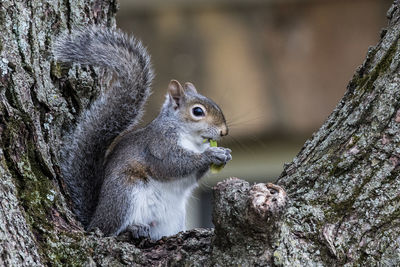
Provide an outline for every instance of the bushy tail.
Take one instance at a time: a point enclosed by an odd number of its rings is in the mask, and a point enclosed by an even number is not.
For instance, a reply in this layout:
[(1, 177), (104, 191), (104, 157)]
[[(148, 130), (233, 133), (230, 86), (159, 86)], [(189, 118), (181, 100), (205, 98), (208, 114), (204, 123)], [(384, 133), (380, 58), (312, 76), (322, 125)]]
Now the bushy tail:
[(117, 30), (94, 27), (87, 29), (80, 29), (68, 34), (59, 37), (53, 45), (53, 52), (55, 59), (64, 62), (74, 62), (87, 65), (99, 66), (113, 70), (117, 78), (112, 87), (100, 96), (81, 116), (73, 133), (65, 138), (63, 148), (61, 152), (62, 160), (62, 171), (64, 179), (69, 189), (74, 205), (74, 209), (80, 221), (87, 226), (97, 204), (99, 193), (103, 179), (102, 164), (106, 150), (115, 137), (129, 126), (137, 123), (142, 114), (143, 106), (150, 93), (150, 88), (153, 75), (150, 63), (150, 58), (145, 49), (139, 41)]

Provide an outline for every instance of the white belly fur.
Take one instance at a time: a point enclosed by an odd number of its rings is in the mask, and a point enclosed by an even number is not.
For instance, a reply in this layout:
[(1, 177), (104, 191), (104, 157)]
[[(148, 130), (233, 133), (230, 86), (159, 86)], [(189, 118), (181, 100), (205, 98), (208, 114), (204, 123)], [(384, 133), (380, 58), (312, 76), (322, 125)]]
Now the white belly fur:
[(130, 193), (133, 200), (127, 213), (126, 220), (117, 233), (118, 234), (126, 229), (127, 226), (133, 224), (141, 224), (150, 225), (150, 237), (155, 240), (159, 239), (163, 236), (169, 236), (185, 230), (186, 203), (192, 191), (198, 185), (195, 175), (168, 182), (162, 182), (149, 178), (148, 182), (135, 185)]

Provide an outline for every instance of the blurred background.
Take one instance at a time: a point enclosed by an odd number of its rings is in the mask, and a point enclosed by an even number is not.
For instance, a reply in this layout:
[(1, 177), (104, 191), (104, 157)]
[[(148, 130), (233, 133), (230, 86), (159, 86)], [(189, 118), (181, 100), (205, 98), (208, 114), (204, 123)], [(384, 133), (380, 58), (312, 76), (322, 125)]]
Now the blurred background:
[(274, 181), (281, 172), (285, 162), (290, 162), (313, 132), (319, 128), (344, 94), (346, 87), (356, 68), (363, 62), (369, 46), (375, 45), (379, 39), (380, 30), (386, 25), (386, 13), (392, 2), (387, 0), (227, 0), (142, 0), (120, 0), (120, 9), (117, 16), (118, 27), (142, 40), (149, 49), (156, 75), (153, 85), (154, 92), (148, 104), (144, 123), (151, 121), (159, 112), (169, 80), (191, 81), (201, 93), (211, 98), (221, 106), (230, 125), (230, 135), (218, 145), (231, 148), (233, 159), (220, 173), (204, 178), (188, 205), (188, 229), (195, 227), (212, 227), (211, 219), (212, 201), (211, 189), (217, 182), (233, 175), (251, 182), (263, 182)]

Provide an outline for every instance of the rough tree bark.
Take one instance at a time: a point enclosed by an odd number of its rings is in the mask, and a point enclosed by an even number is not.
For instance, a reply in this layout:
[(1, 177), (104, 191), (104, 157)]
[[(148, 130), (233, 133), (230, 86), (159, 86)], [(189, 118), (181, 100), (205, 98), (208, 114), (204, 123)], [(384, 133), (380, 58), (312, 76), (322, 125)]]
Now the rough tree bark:
[(251, 186), (246, 182), (238, 179), (231, 179), (221, 183), (214, 189), (215, 205), (213, 216), (215, 230), (196, 229), (154, 242), (147, 240), (133, 241), (126, 234), (119, 237), (103, 237), (99, 232), (85, 233), (71, 213), (58, 166), (61, 136), (107, 81), (109, 76), (94, 68), (73, 66), (65, 70), (52, 60), (50, 52), (51, 43), (59, 32), (80, 25), (95, 23), (114, 27), (117, 5), (114, 0), (20, 1), (0, 1), (0, 251), (0, 265), (13, 266), (57, 265), (176, 265), (222, 266), (241, 265), (367, 265), (400, 265), (400, 83), (399, 67), (400, 57), (400, 3), (396, 0), (388, 12), (389, 25), (381, 34), (381, 39), (377, 46), (369, 49), (366, 60), (354, 75), (343, 98), (325, 123), (304, 146), (292, 163), (286, 165), (278, 183), (287, 193), (277, 186), (260, 184)]

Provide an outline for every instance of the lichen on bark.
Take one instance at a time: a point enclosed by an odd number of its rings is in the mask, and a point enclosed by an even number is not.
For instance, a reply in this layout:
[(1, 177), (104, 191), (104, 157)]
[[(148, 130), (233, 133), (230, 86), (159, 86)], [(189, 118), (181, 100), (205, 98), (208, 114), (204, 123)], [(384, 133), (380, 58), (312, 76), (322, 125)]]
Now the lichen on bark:
[[(116, 10), (114, 1), (103, 2), (97, 1), (2, 1), (0, 5), (0, 41), (1, 45), (0, 54), (0, 145), (2, 149), (0, 155), (1, 164), (0, 169), (2, 173), (0, 181), (2, 192), (7, 192), (6, 196), (0, 198), (3, 212), (0, 235), (7, 237), (1, 240), (2, 255), (0, 265), (18, 266), (27, 265), (76, 263), (85, 253), (86, 247), (77, 246), (80, 235), (76, 233), (76, 224), (63, 195), (62, 181), (59, 176), (58, 161), (58, 152), (62, 134), (67, 124), (77, 113), (68, 105), (69, 99), (74, 98), (78, 103), (85, 102), (85, 97), (78, 98), (76, 92), (80, 90), (87, 90), (80, 84), (71, 85), (69, 89), (59, 86), (63, 81), (55, 81), (51, 74), (51, 43), (59, 31), (82, 24), (99, 21), (110, 26), (115, 25), (114, 14)], [(99, 84), (97, 76), (94, 72), (84, 79), (95, 84)], [(78, 68), (73, 75), (76, 80), (88, 72)], [(92, 95), (85, 95), (88, 100), (99, 87), (91, 85)], [(13, 207), (11, 213), (4, 207)], [(70, 242), (70, 235), (75, 242)]]

